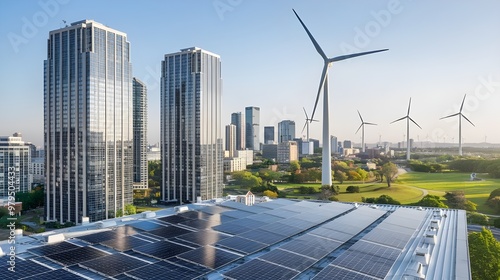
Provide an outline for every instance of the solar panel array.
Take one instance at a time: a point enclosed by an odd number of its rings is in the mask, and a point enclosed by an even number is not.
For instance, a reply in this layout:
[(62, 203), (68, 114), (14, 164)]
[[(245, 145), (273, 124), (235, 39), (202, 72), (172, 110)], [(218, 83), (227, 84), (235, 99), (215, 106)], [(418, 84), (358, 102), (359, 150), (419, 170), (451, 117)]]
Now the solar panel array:
[[(18, 260), (19, 269), (27, 279), (79, 279), (79, 275), (94, 279), (105, 279), (111, 277), (115, 279), (195, 279), (209, 274), (232, 279), (289, 279), (313, 269), (316, 279), (365, 279), (384, 278), (425, 216), (409, 210), (397, 210), (386, 218), (358, 241), (346, 249), (337, 250), (365, 229), (386, 214), (386, 211), (364, 207), (354, 208), (350, 204), (297, 201), (279, 199), (259, 205), (249, 206), (234, 202), (225, 202), (218, 206), (201, 207), (196, 210), (158, 218), (138, 221), (103, 231), (80, 236), (60, 243), (32, 248), (28, 250), (31, 260)], [(314, 265), (337, 252), (332, 262), (321, 270)], [(19, 279), (15, 277), (0, 275), (0, 279)]]

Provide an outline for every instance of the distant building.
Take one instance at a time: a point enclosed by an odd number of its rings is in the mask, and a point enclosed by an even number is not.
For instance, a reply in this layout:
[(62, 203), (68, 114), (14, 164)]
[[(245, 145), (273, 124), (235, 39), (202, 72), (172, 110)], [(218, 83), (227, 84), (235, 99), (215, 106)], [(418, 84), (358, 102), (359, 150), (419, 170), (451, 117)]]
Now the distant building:
[(144, 83), (134, 77), (132, 82), (133, 84), (133, 125), (134, 133), (133, 137), (134, 147), (134, 162), (133, 166), (134, 172), (134, 184), (133, 182), (134, 189), (148, 189), (148, 170), (147, 147), (147, 89)]
[(295, 137), (295, 122), (290, 120), (284, 120), (278, 123), (278, 143), (289, 141), (292, 141)]
[(297, 142), (293, 141), (285, 141), (287, 142), (282, 142), (278, 144), (277, 153), (277, 162), (279, 163), (286, 164), (292, 162), (290, 161), (298, 160), (298, 149)]
[(236, 157), (243, 158), (245, 158), (247, 163), (247, 165), (252, 165), (254, 161), (253, 162), (254, 156), (254, 154), (252, 150), (240, 150), (236, 152)]
[(246, 136), (245, 138), (246, 133), (245, 122), (244, 118), (241, 113), (242, 112), (231, 113), (231, 124), (235, 125), (236, 127), (236, 150), (245, 150), (246, 148)]
[(224, 172), (229, 173), (237, 171), (241, 171), (246, 170), (247, 164), (247, 159), (244, 157), (235, 157), (231, 158), (227, 157), (229, 158), (224, 158), (223, 163)]
[(265, 126), (264, 129), (264, 144), (273, 144), (275, 140), (275, 127), (273, 126)]
[(42, 157), (36, 157), (31, 159), (31, 169), (32, 179), (32, 183), (43, 184), (45, 183), (45, 166), (44, 161), (46, 160)]
[(337, 154), (338, 152), (338, 141), (337, 137), (332, 135), (330, 138), (331, 149), (331, 153), (333, 154)]
[(160, 148), (156, 145), (152, 145), (154, 146), (148, 146), (147, 157), (148, 162), (151, 161), (160, 161), (161, 159), (161, 155)]
[(228, 153), (228, 157), (234, 157), (236, 154), (236, 126), (233, 124), (229, 124), (231, 125), (226, 125), (225, 130), (225, 149)]
[(344, 140), (343, 143), (343, 148), (346, 149), (353, 148), (352, 143), (350, 140)]
[(20, 133), (14, 133), (13, 136), (0, 136), (0, 197), (6, 197), (10, 195), (12, 191), (17, 192), (26, 192), (31, 191), (32, 180), (32, 176), (30, 172), (31, 168), (31, 150), (30, 146), (25, 144)]
[(262, 156), (263, 158), (275, 161), (277, 161), (278, 145), (276, 144), (264, 144), (262, 147)]
[(313, 146), (314, 150), (319, 149), (320, 145), (320, 141), (319, 140), (310, 138), (309, 141), (312, 142), (313, 142)]
[(303, 141), (301, 144), (301, 150), (300, 154), (303, 155), (313, 155), (314, 153), (314, 142), (309, 141)]
[(255, 204), (255, 196), (252, 192), (248, 191), (247, 194), (243, 195), (238, 195), (236, 198), (236, 202), (244, 204), (248, 206), (251, 206)]
[(253, 150), (260, 150), (260, 107), (245, 107), (245, 112), (246, 142), (246, 148)]

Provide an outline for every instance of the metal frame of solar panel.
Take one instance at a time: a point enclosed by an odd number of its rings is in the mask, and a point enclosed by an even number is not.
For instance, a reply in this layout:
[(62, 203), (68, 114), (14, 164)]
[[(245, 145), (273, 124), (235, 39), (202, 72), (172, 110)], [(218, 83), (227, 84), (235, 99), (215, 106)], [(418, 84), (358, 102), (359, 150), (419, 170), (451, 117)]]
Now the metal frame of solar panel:
[(257, 229), (245, 232), (238, 235), (241, 237), (259, 242), (270, 245), (278, 242), (282, 240), (287, 238), (287, 236), (273, 232), (266, 231), (260, 228)]
[(308, 257), (292, 252), (282, 250), (278, 248), (258, 257), (258, 258), (266, 261), (272, 263), (284, 266), (291, 269), (301, 272), (303, 271), (318, 261), (313, 258)]
[(119, 238), (123, 237), (125, 236), (114, 231), (102, 231), (104, 232), (99, 232), (91, 234), (80, 236), (77, 237), (77, 238), (86, 242), (90, 244), (94, 244), (102, 242), (107, 240)]
[(143, 220), (129, 225), (133, 227), (144, 231), (149, 231), (160, 228), (166, 226), (160, 224), (148, 221)]
[(179, 258), (196, 263), (209, 268), (213, 269), (217, 269), (227, 264), (239, 259), (243, 256), (235, 253), (234, 253), (211, 246), (206, 246), (178, 255), (177, 258)]
[(250, 254), (265, 248), (269, 246), (268, 245), (263, 243), (251, 240), (237, 236), (232, 236), (234, 237), (226, 238), (214, 244), (217, 246), (221, 246), (230, 249), (234, 251), (238, 251), (240, 253), (246, 254)]
[(68, 266), (86, 261), (102, 257), (109, 255), (109, 254), (103, 251), (94, 248), (90, 246), (85, 246), (87, 247), (82, 247), (75, 249), (49, 255), (45, 256), (52, 260), (65, 266)]
[(329, 265), (319, 272), (313, 279), (315, 280), (319, 280), (323, 279), (328, 280), (332, 279), (355, 280), (369, 280), (378, 279), (380, 278), (376, 278), (365, 275), (339, 267), (333, 265)]
[(45, 245), (42, 246), (29, 249), (27, 251), (36, 255), (41, 256), (62, 252), (74, 249), (80, 248), (81, 247), (69, 242), (64, 241), (55, 244)]
[(125, 236), (120, 238), (108, 240), (103, 242), (101, 242), (101, 244), (114, 249), (118, 251), (126, 251), (131, 249), (137, 247), (149, 244), (152, 243), (145, 240), (132, 236)]
[(140, 279), (161, 279), (172, 280), (189, 279), (193, 279), (200, 276), (204, 274), (204, 272), (194, 270), (171, 263), (162, 261), (152, 264), (133, 270), (126, 272), (126, 274)]
[(3, 271), (1, 276), (3, 280), (20, 279), (20, 276), (25, 277), (37, 275), (51, 271), (51, 269), (37, 263), (33, 261), (16, 259), (15, 263), (14, 272), (7, 269), (12, 266), (7, 262), (1, 263), (0, 267), (0, 271)]
[(30, 277), (22, 278), (24, 280), (47, 280), (66, 279), (86, 279), (74, 273), (72, 273), (68, 270), (62, 269), (56, 269), (58, 270), (54, 270), (44, 273), (35, 275)]
[(395, 262), (401, 251), (400, 250), (385, 246), (367, 242), (360, 240), (335, 259), (331, 264), (349, 269), (380, 278), (384, 278), (387, 274)]
[(289, 251), (312, 258), (319, 260), (333, 251), (343, 244), (342, 243), (321, 237), (309, 234), (305, 234), (281, 246), (280, 249)]
[(111, 277), (140, 267), (146, 266), (148, 263), (121, 253), (116, 253), (118, 254), (109, 255), (101, 258), (88, 261), (79, 264), (80, 266), (85, 267)]
[(167, 226), (165, 227), (160, 228), (147, 232), (150, 234), (163, 238), (172, 238), (188, 233), (193, 232), (193, 231), (179, 227), (175, 226)]
[(184, 240), (192, 243), (204, 246), (204, 245), (213, 244), (223, 239), (228, 238), (231, 236), (216, 231), (210, 230), (202, 230), (204, 231), (193, 232), (182, 235), (175, 237), (178, 239)]
[(188, 251), (193, 250), (193, 248), (182, 245), (165, 240), (133, 248), (132, 250), (139, 253), (162, 260), (165, 259), (170, 258), (177, 255)]
[(296, 276), (299, 272), (281, 266), (258, 259), (254, 259), (237, 267), (229, 271), (224, 273), (224, 276), (231, 278), (229, 279), (248, 280), (273, 279), (273, 280), (290, 279)]

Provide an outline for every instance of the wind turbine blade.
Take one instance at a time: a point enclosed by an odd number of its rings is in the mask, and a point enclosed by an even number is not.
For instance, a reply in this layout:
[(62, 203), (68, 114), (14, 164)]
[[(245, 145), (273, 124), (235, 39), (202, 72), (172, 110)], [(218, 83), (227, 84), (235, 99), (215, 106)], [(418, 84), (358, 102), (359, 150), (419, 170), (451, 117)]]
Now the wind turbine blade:
[(411, 121), (421, 129), (423, 129), (419, 126), (421, 125), (419, 125), (410, 117), (408, 117)]
[(319, 122), (319, 120), (317, 120), (311, 119), (310, 122)]
[(460, 114), (463, 118), (464, 116), (465, 121), (466, 120), (475, 127), (475, 126), (465, 115), (461, 114)]
[(356, 131), (355, 135), (356, 133), (357, 135), (357, 133), (362, 127), (364, 123), (362, 123)]
[(465, 94), (461, 105), (459, 113), (460, 112), (461, 114), (463, 107), (466, 96), (466, 94)]
[(367, 55), (369, 54), (386, 51), (389, 49), (380, 49), (382, 50), (378, 50), (365, 52), (351, 54), (339, 56), (329, 59), (328, 58), (328, 62), (335, 62), (352, 58), (359, 56)]
[(318, 92), (313, 110), (311, 117), (311, 119), (314, 119), (315, 110), (316, 110), (320, 95), (321, 91), (322, 87), (323, 88), (326, 77), (326, 74), (328, 70), (328, 65), (329, 64), (325, 63), (323, 68), (319, 87)]
[(313, 36), (308, 29), (299, 16), (294, 9), (292, 9), (298, 19), (308, 35), (314, 46), (319, 54), (321, 55), (324, 60), (326, 60), (328, 59), (326, 55), (321, 48)]
[(374, 123), (364, 122), (365, 125), (378, 125)]
[(392, 122), (390, 124), (403, 120), (407, 118), (409, 116), (405, 116)]
[(358, 109), (357, 111), (359, 116), (362, 123), (364, 122), (360, 113)]
[(411, 97), (410, 97), (408, 109), (407, 114), (408, 117), (410, 113), (411, 100)]
[(307, 121), (309, 120), (306, 120), (303, 128), (301, 134), (303, 133), (307, 125)]
[(457, 113), (450, 115), (440, 118), (440, 120), (443, 119), (456, 116), (462, 114), (460, 113)]
[(303, 106), (303, 110), (304, 112), (306, 117), (306, 121), (310, 120), (309, 119), (306, 111), (304, 107)]

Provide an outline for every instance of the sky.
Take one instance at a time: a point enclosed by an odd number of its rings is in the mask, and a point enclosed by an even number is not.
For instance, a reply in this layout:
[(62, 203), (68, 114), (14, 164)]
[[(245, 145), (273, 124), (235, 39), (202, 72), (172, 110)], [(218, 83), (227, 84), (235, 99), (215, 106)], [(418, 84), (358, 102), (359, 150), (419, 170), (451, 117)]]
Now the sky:
[[(365, 142), (370, 143), (381, 141), (397, 142), (405, 139), (406, 122), (388, 123), (406, 115), (409, 98), (412, 102), (410, 115), (423, 129), (411, 125), (410, 134), (415, 141), (458, 142), (458, 118), (439, 120), (443, 116), (457, 113), (463, 98), (467, 94), (463, 112), (475, 125), (462, 123), (462, 135), (465, 143), (480, 142), (500, 143), (500, 1), (434, 1), (388, 0), (373, 1), (225, 0), (134, 1), (60, 0), (1, 0), (0, 5), (0, 52), (2, 56), (0, 67), (0, 135), (22, 132), (24, 140), (43, 146), (43, 68), (49, 32), (81, 19), (92, 19), (127, 34), (130, 43), (133, 74), (148, 86), (148, 143), (159, 143), (160, 125), (160, 65), (164, 55), (194, 46), (221, 55), (223, 85), (222, 104), (222, 126), (229, 124), (231, 112), (243, 112), (246, 106), (261, 107), (261, 138), (264, 126), (277, 125), (279, 121), (287, 119), (296, 121), (297, 138), (306, 133), (301, 131), (305, 121), (303, 106), (311, 115), (318, 88), (323, 62), (291, 9), (296, 10), (328, 57), (357, 52), (388, 48), (388, 51), (334, 63), (329, 69), (330, 103), (330, 132), (341, 140), (361, 141), (361, 132), (355, 133), (361, 123), (356, 110), (360, 111), (365, 121), (379, 124), (365, 127)], [(321, 139), (321, 123), (313, 122), (310, 127), (312, 138)], [(321, 120), (322, 96), (314, 119)]]

